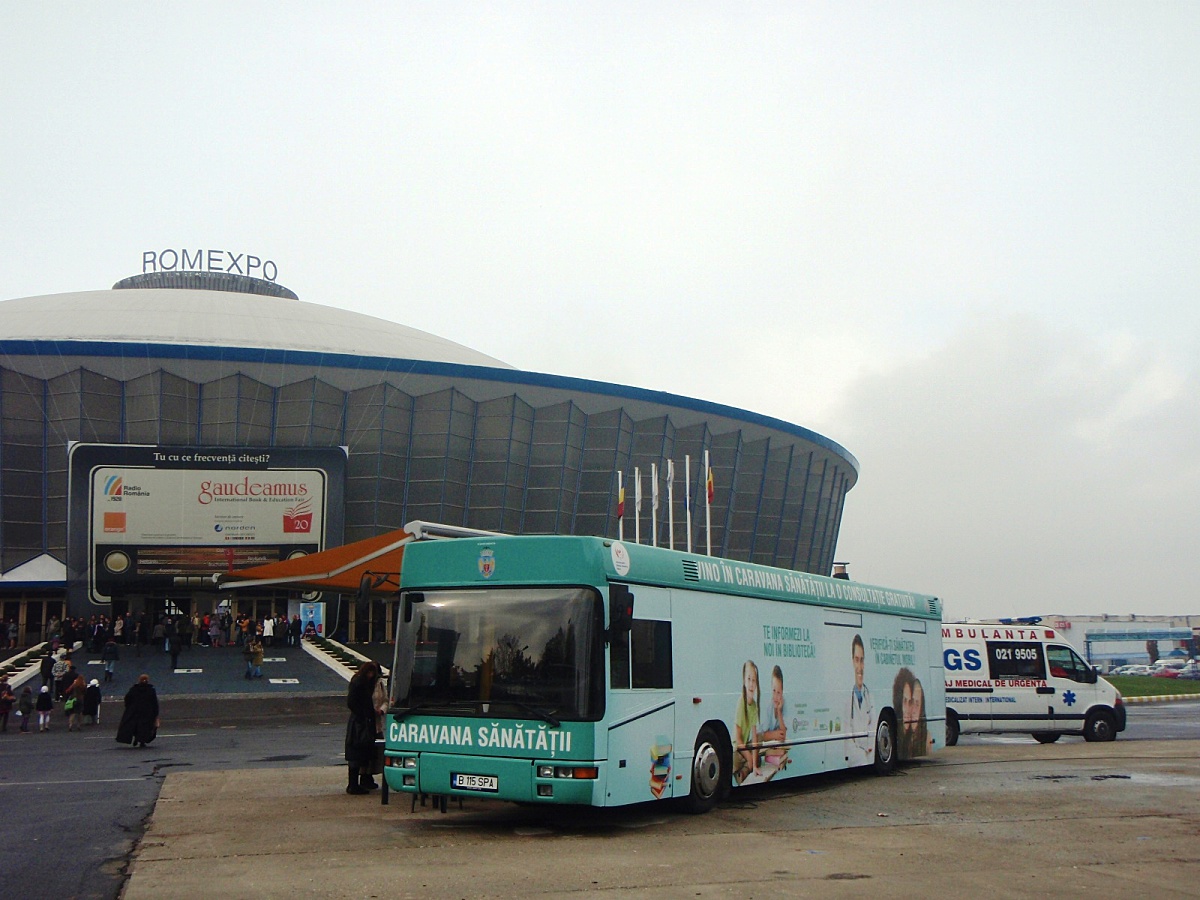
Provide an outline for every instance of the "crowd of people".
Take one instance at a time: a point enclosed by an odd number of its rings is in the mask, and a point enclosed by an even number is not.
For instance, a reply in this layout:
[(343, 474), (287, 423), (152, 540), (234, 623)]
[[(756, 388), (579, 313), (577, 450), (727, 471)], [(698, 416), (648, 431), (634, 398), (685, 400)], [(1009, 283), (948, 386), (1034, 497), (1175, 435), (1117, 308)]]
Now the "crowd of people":
[[(5, 676), (0, 678), (0, 732), (6, 732), (11, 720), (24, 733), (50, 731), (54, 710), (60, 710), (68, 731), (81, 731), (87, 725), (99, 725), (102, 690), (100, 679), (86, 680), (77, 668), (72, 655), (81, 651), (99, 655), (104, 668), (103, 683), (115, 683), (123, 649), (140, 658), (143, 648), (172, 655), (172, 668), (178, 668), (179, 652), (196, 646), (207, 647), (240, 646), (246, 663), (245, 678), (261, 678), (265, 647), (299, 646), (304, 634), (299, 615), (268, 615), (261, 618), (221, 611), (210, 614), (152, 616), (148, 613), (107, 616), (52, 618), (45, 629), (46, 650), (39, 667), (40, 687), (30, 683), (15, 691)], [(157, 718), (157, 698), (151, 703), (145, 696), (155, 691), (144, 674), (126, 698), (126, 715), (131, 706), (154, 709), (154, 716), (140, 715), (139, 726), (119, 732), (118, 738), (127, 737), (124, 743), (149, 744), (146, 721)], [(0, 620), (0, 649), (18, 649), (18, 622)]]
[[(196, 646), (220, 647), (230, 645), (243, 646), (255, 637), (266, 647), (300, 645), (303, 631), (300, 616), (272, 615), (256, 618), (243, 613), (224, 611), (208, 614), (151, 616), (147, 611), (139, 614), (128, 613), (111, 618), (105, 616), (53, 618), (47, 623), (45, 640), (53, 649), (70, 648), (79, 643), (96, 654), (111, 640), (115, 645), (140, 649), (149, 645), (160, 645), (165, 652), (172, 652), (172, 640), (183, 650)], [(0, 647), (17, 648), (17, 623), (0, 621)]]
[[(66, 651), (48, 652), (41, 669), (42, 682), (35, 692), (35, 685), (27, 683), (21, 687), (19, 695), (10, 685), (8, 676), (0, 676), (0, 733), (7, 731), (12, 718), (21, 734), (32, 734), (36, 723), (36, 732), (43, 733), (50, 731), (55, 710), (60, 710), (67, 731), (83, 731), (86, 726), (99, 726), (103, 695), (100, 681), (96, 678), (86, 683)], [(123, 723), (128, 719), (138, 724), (139, 742), (144, 745), (154, 738), (143, 726), (146, 720), (145, 710), (150, 704), (146, 694), (151, 695), (155, 730), (158, 722), (157, 695), (146, 674), (142, 676), (126, 696)]]

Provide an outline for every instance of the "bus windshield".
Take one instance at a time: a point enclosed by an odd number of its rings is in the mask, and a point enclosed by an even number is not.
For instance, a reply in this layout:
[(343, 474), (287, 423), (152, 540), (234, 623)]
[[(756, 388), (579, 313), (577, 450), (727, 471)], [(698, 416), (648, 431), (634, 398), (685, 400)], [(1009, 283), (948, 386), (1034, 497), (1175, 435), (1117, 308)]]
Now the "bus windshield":
[(598, 593), (590, 588), (506, 588), (434, 590), (401, 597), (401, 610), (411, 610), (410, 621), (399, 615), (391, 693), (394, 715), (418, 713), (489, 716), (505, 715), (534, 716), (555, 724), (560, 720), (596, 720), (603, 714), (604, 692), (602, 605)]

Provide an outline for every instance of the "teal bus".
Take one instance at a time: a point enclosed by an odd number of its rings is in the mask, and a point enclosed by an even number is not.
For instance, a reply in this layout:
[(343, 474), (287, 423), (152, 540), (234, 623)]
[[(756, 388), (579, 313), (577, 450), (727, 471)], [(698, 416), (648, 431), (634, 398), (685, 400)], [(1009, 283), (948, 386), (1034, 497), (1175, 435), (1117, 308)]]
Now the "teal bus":
[(694, 812), (708, 811), (735, 787), (860, 766), (887, 773), (898, 761), (931, 753), (944, 744), (944, 688), (940, 602), (934, 597), (799, 572), (594, 537), (489, 535), (412, 543), (405, 548), (384, 744), (386, 789), (430, 796), (443, 807), (449, 797), (481, 797), (526, 803), (607, 806), (680, 799)]

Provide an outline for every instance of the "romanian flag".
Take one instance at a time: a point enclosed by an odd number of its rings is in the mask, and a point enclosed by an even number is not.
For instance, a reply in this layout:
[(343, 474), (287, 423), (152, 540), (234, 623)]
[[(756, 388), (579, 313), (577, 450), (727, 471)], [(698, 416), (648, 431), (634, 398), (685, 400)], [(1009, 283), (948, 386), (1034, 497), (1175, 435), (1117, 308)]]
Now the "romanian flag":
[(714, 480), (713, 469), (709, 466), (707, 473), (706, 489), (707, 497), (707, 503), (711, 505), (714, 498)]
[(625, 511), (625, 491), (624, 486), (621, 486), (619, 490), (617, 514), (619, 519), (623, 519)]

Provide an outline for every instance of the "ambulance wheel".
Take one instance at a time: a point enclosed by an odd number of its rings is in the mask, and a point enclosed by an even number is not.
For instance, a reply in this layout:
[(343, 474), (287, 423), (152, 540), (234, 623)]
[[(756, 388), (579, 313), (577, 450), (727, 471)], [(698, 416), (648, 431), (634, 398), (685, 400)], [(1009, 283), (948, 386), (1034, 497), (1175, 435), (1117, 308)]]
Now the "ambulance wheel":
[(945, 746), (950, 747), (956, 746), (960, 735), (960, 726), (956, 714), (952, 711), (948, 711), (946, 721), (946, 727)]
[(1116, 736), (1115, 720), (1111, 714), (1104, 710), (1096, 710), (1089, 714), (1085, 723), (1084, 734), (1085, 740), (1089, 742), (1103, 742), (1115, 740)]
[(731, 750), (728, 740), (722, 741), (716, 731), (710, 726), (704, 726), (698, 734), (692, 763), (691, 788), (687, 803), (688, 810), (696, 815), (710, 811), (727, 792), (731, 781)]
[(1041, 732), (1036, 732), (1031, 735), (1036, 741), (1042, 744), (1051, 744), (1056, 742), (1061, 737), (1061, 733)]
[(875, 748), (873, 766), (876, 773), (881, 775), (888, 774), (895, 768), (896, 758), (896, 736), (894, 723), (890, 713), (883, 713), (877, 723), (875, 739)]

